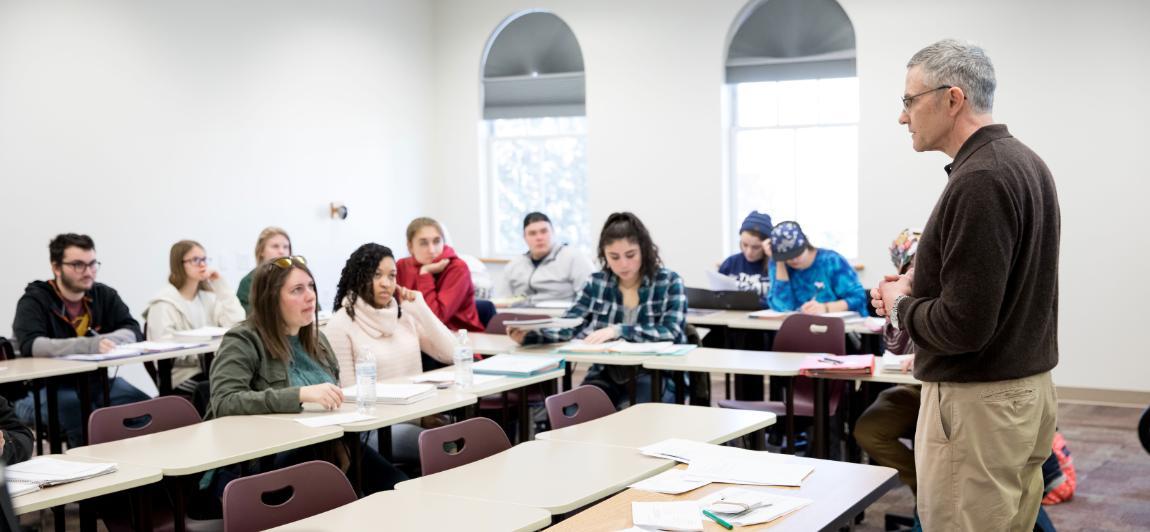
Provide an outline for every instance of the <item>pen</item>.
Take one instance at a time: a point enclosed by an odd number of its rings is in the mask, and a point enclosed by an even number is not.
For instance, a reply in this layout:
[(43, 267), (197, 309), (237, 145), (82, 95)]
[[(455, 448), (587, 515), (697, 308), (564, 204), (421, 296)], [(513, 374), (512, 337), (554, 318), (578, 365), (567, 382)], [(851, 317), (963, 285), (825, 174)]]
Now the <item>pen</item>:
[(843, 364), (844, 362), (840, 360), (835, 359), (826, 357), (821, 357), (820, 361), (833, 363), (834, 364)]
[(711, 519), (723, 527), (728, 530), (732, 530), (733, 526), (729, 523), (707, 510), (703, 510), (702, 513), (707, 517)]

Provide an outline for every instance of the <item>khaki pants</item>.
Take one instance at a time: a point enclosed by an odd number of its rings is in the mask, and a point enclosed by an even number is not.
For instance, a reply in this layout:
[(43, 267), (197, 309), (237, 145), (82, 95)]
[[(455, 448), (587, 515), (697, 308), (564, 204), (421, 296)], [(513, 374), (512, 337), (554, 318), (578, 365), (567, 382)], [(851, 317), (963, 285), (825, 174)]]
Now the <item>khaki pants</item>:
[(896, 469), (900, 479), (910, 487), (913, 491), (917, 491), (914, 453), (899, 438), (913, 438), (920, 407), (920, 386), (899, 385), (885, 390), (880, 393), (873, 404), (868, 407), (856, 422), (853, 434), (857, 442), (878, 464)]
[(1016, 380), (980, 383), (924, 383), (915, 442), (915, 456), (918, 484), (918, 512), (925, 531), (1029, 531), (1033, 529), (1043, 492), (1041, 465), (1050, 454), (1056, 423), (1056, 399), (1051, 377), (1049, 372)]

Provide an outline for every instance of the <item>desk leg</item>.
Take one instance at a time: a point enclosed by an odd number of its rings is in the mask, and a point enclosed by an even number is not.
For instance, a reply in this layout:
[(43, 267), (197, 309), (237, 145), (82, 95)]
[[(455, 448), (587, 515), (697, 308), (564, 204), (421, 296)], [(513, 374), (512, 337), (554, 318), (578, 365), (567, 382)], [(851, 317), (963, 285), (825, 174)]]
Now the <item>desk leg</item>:
[(564, 374), (562, 378), (562, 391), (569, 391), (573, 389), (573, 385), (572, 383), (575, 364), (568, 361), (565, 365), (565, 370)]
[(137, 520), (137, 528), (142, 532), (152, 532), (153, 528), (153, 520), (151, 500), (151, 492), (150, 490), (153, 485), (147, 485), (133, 490), (133, 496), (136, 500)]
[(732, 379), (731, 374), (727, 373), (723, 375), (724, 377), (725, 399), (730, 400), (731, 398), (732, 388), (731, 390)]
[(658, 402), (658, 398), (661, 398), (663, 394), (662, 385), (663, 380), (661, 370), (651, 370), (651, 394), (650, 401), (653, 403)]
[(828, 438), (827, 387), (826, 379), (820, 378), (813, 378), (815, 390), (814, 407), (814, 420), (813, 435), (811, 443), (814, 457), (826, 459), (828, 455), (828, 447), (827, 442)]
[(187, 510), (185, 490), (185, 477), (178, 477), (168, 477), (171, 479), (170, 486), (172, 490), (172, 495), (174, 526), (175, 532), (184, 532), (186, 529), (186, 516)]
[(631, 378), (628, 381), (627, 388), (629, 393), (630, 405), (632, 406), (637, 404), (637, 380), (640, 372), (639, 369), (640, 366), (631, 366), (632, 370)]
[[(685, 396), (686, 388), (685, 379), (684, 377), (686, 373), (682, 371), (676, 371), (672, 373), (675, 386), (675, 402), (680, 405), (684, 404), (686, 395)], [(661, 394), (655, 402), (661, 402), (662, 396)]]
[(36, 455), (44, 455), (43, 444), (45, 428), (44, 429), (41, 408), (41, 396), (34, 380), (31, 384), (34, 406), (34, 419), (36, 442)]
[(81, 501), (79, 504), (79, 510), (80, 528), (81, 532), (97, 532), (95, 512), (92, 501)]
[(50, 509), (53, 516), (53, 528), (55, 532), (66, 532), (65, 513), (65, 507), (61, 505), (62, 506), (55, 506)]
[(529, 404), (529, 395), (530, 391), (533, 386), (526, 386), (519, 390), (518, 412), (519, 424), (519, 442), (521, 443), (529, 440), (531, 433), (531, 427), (534, 421), (530, 419)]
[(795, 379), (792, 377), (786, 377), (784, 382), (785, 388), (785, 396), (786, 438), (787, 442), (786, 447), (786, 453), (793, 455), (796, 453), (796, 444), (794, 404), (794, 391)]
[(348, 473), (354, 490), (358, 496), (362, 497), (363, 492), (362, 487), (362, 473), (363, 451), (359, 433), (345, 433), (343, 437), (349, 456), (349, 468)]
[(110, 405), (110, 387), (108, 371), (106, 367), (96, 369), (96, 375), (99, 380), (100, 381), (103, 393), (103, 402), (102, 406), (106, 407)]
[(82, 445), (87, 445), (89, 440), (89, 428), (88, 424), (93, 408), (93, 404), (91, 394), (91, 386), (90, 375), (86, 373), (81, 373), (76, 376), (76, 386), (80, 407)]
[(56, 378), (50, 378), (46, 380), (47, 399), (49, 444), (50, 452), (54, 454), (60, 454), (62, 451), (62, 440), (58, 404), (58, 384)]
[(377, 436), (377, 441), (380, 453), (389, 463), (394, 461), (393, 460), (392, 431), (390, 426), (382, 427), (376, 430)]
[(172, 395), (172, 372), (174, 365), (174, 359), (165, 359), (157, 361), (158, 383), (158, 390), (160, 396)]

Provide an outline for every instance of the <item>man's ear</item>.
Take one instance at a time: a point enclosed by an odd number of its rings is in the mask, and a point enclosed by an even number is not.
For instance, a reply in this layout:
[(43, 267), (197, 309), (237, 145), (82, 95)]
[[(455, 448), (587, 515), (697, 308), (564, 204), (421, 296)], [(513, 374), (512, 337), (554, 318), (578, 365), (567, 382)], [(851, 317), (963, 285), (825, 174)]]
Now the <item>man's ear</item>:
[(962, 89), (958, 87), (952, 87), (946, 90), (948, 110), (948, 115), (952, 117), (956, 116), (961, 110), (969, 104), (969, 103)]

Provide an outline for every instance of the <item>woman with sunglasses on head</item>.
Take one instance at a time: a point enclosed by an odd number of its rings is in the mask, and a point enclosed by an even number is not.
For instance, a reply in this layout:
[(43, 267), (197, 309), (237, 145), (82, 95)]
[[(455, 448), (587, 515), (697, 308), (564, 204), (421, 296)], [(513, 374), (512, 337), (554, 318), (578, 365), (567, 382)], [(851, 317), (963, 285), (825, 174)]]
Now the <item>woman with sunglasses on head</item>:
[(397, 261), (397, 282), (399, 286), (421, 292), (429, 308), (449, 329), (483, 332), (484, 327), (479, 318), (475, 298), (475, 290), (469, 267), (445, 241), (442, 226), (432, 218), (423, 217), (414, 219), (406, 229), (407, 246), (411, 256)]
[[(599, 237), (598, 254), (603, 269), (593, 273), (570, 309), (564, 314), (563, 318), (582, 318), (583, 324), (573, 328), (526, 331), (511, 328), (507, 334), (519, 344), (562, 342), (578, 338), (588, 343), (601, 343), (619, 339), (631, 342), (650, 342), (671, 341), (685, 344), (687, 301), (683, 281), (679, 275), (663, 266), (656, 246), (642, 222), (631, 212), (612, 213), (606, 221)], [(627, 401), (627, 386), (632, 374), (631, 368), (595, 364), (590, 367), (583, 383), (595, 385), (605, 390), (617, 406)], [(642, 402), (650, 399), (650, 374), (643, 372), (636, 381), (636, 398)], [(673, 402), (675, 392), (672, 379), (664, 378), (663, 402)]]
[[(260, 232), (255, 248), (255, 256), (257, 266), (270, 259), (292, 255), (292, 245), (290, 237), (283, 228), (269, 226)], [(238, 285), (236, 294), (245, 312), (250, 315), (251, 309), (249, 302), (252, 279), (256, 270), (254, 269), (243, 277)]]
[(190, 240), (182, 240), (172, 245), (169, 256), (170, 272), (167, 285), (149, 303), (143, 314), (146, 321), (146, 335), (148, 340), (169, 340), (179, 331), (211, 326), (228, 328), (244, 320), (245, 313), (239, 301), (218, 271), (209, 266), (209, 260), (201, 244)]
[[(252, 281), (251, 314), (247, 320), (229, 331), (223, 338), (211, 370), (211, 400), (206, 419), (234, 415), (252, 415), (301, 412), (306, 402), (328, 410), (338, 409), (345, 399), (338, 385), (339, 366), (332, 348), (316, 323), (316, 294), (314, 280), (302, 257), (294, 256), (270, 260), (257, 267)], [(367, 494), (389, 489), (406, 477), (373, 449), (363, 448), (364, 490)], [(325, 459), (342, 467), (347, 465), (347, 450), (341, 442), (332, 442), (278, 454), (275, 461), (278, 468), (313, 459)]]

